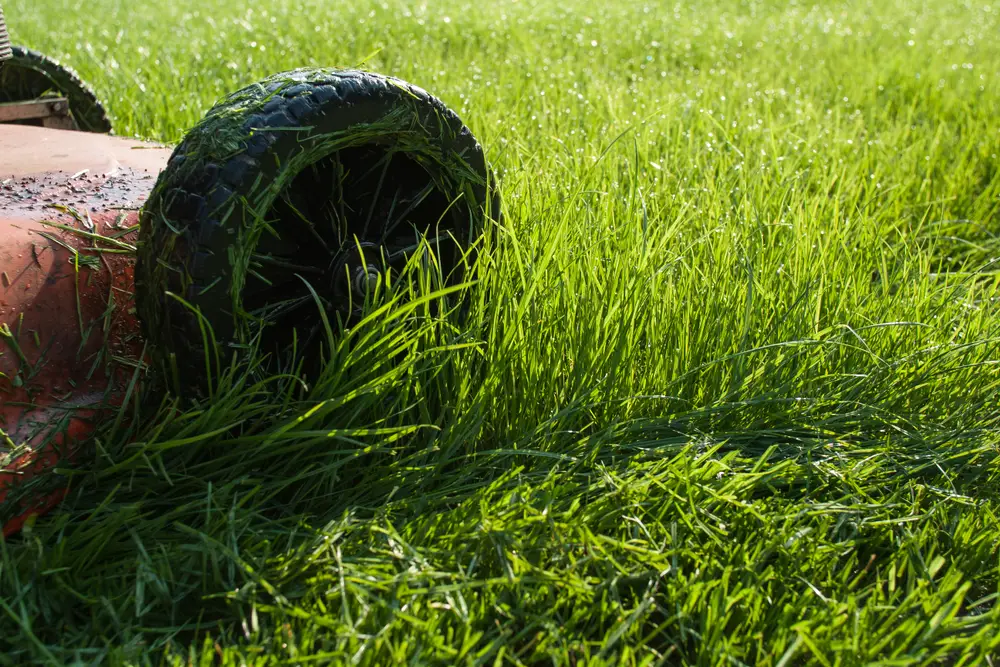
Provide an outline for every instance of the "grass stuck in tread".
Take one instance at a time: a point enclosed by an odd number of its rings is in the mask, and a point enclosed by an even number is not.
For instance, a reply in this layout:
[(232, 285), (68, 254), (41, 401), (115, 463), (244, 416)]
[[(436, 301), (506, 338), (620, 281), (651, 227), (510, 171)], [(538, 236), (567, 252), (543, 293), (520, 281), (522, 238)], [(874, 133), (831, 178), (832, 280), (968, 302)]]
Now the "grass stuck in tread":
[(5, 0), (12, 39), (70, 63), (107, 100), (118, 132), (176, 142), (216, 99), (277, 71), (303, 66), (364, 66), (423, 86), (454, 108), (482, 142), (501, 180), (506, 218), (482, 258), (466, 324), (459, 328), (416, 307), (369, 319), (336, 345), (327, 373), (305, 394), (295, 378), (223, 373), (211, 403), (142, 406), (153, 415), (109, 424), (92, 443), (93, 458), (65, 471), (72, 488), (61, 509), (0, 546), (0, 664), (279, 664), (990, 665), (1000, 661), (1000, 320), (998, 314), (1000, 99), (1000, 8), (996, 4), (898, 0), (778, 3), (676, 2), (327, 3), (316, 0), (248, 5), (222, 0), (152, 4)]

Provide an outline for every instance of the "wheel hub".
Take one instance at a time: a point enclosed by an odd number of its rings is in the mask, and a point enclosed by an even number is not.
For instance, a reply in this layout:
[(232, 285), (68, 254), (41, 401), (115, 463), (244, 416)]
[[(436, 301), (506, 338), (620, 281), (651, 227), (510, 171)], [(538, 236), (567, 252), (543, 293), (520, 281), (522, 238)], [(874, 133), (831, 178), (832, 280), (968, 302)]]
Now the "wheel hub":
[[(334, 263), (333, 290), (335, 296), (350, 297), (348, 302), (352, 304), (351, 310), (355, 312), (360, 310), (366, 298), (375, 291), (386, 270), (385, 266), (379, 264), (379, 260), (384, 256), (384, 250), (380, 245), (369, 242), (360, 242), (342, 253)], [(338, 298), (337, 303), (345, 303)]]
[(354, 292), (357, 296), (364, 297), (375, 290), (377, 286), (382, 274), (374, 264), (368, 264), (364, 267), (359, 266), (354, 269), (354, 278), (352, 284)]

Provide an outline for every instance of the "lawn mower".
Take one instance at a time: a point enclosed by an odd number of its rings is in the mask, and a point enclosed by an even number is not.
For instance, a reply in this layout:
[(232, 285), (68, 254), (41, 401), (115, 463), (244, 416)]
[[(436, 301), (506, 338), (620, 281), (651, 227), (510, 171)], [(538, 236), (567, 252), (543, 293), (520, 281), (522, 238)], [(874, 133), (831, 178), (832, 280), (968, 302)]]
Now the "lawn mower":
[(366, 72), (330, 69), (300, 69), (277, 74), (223, 98), (174, 148), (112, 136), (110, 119), (95, 95), (72, 71), (39, 54), (10, 44), (0, 9), (0, 181), (0, 521), (5, 537), (20, 531), (28, 518), (50, 510), (63, 496), (18, 493), (26, 480), (80, 455), (79, 444), (155, 375), (157, 385), (180, 395), (204, 396), (212, 387), (211, 355), (230, 357), (253, 348), (281, 361), (295, 352), (305, 373), (322, 361), (322, 321), (348, 326), (360, 317), (365, 303), (419, 252), (429, 252), (442, 282), (460, 280), (498, 203), (482, 148), (454, 112), (424, 90), (395, 78)]

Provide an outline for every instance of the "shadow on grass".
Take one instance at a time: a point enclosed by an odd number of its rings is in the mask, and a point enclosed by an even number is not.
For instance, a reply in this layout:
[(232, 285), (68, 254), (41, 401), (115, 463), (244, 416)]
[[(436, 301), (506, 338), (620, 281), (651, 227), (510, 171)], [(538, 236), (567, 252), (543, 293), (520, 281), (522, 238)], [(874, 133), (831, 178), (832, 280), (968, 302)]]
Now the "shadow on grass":
[[(641, 642), (680, 662), (693, 660), (706, 645), (754, 628), (794, 625), (797, 606), (766, 605), (764, 599), (800, 600), (804, 580), (826, 580), (824, 598), (845, 600), (856, 592), (890, 606), (907, 605), (916, 581), (934, 581), (942, 605), (955, 598), (968, 613), (997, 584), (989, 566), (991, 543), (975, 536), (987, 518), (961, 490), (995, 488), (994, 455), (985, 433), (908, 434), (899, 420), (884, 419), (865, 439), (861, 427), (880, 423), (871, 416), (829, 406), (823, 429), (789, 421), (766, 428), (759, 401), (728, 404), (708, 410), (596, 426), (591, 403), (571, 406), (530, 433), (506, 440), (486, 431), (486, 404), (455, 405), (430, 378), (465, 371), (424, 348), (383, 367), (364, 356), (344, 361), (345, 373), (308, 392), (291, 376), (255, 381), (252, 374), (232, 373), (211, 400), (183, 410), (165, 403), (117, 433), (103, 432), (93, 441), (95, 459), (70, 475), (71, 491), (61, 510), (3, 546), (0, 569), (6, 617), (1, 622), (15, 662), (71, 655), (126, 658), (195, 646), (211, 636), (211, 651), (251, 658), (254, 649), (344, 653), (377, 646), (379, 633), (435, 635), (458, 623), (476, 635), (475, 647), (494, 655), (502, 645), (526, 658), (548, 656), (621, 658), (621, 648)], [(934, 550), (945, 547), (970, 577), (943, 580)], [(720, 619), (705, 615), (712, 595), (738, 600)], [(289, 638), (312, 627), (329, 634)], [(446, 607), (455, 620), (437, 616)]]

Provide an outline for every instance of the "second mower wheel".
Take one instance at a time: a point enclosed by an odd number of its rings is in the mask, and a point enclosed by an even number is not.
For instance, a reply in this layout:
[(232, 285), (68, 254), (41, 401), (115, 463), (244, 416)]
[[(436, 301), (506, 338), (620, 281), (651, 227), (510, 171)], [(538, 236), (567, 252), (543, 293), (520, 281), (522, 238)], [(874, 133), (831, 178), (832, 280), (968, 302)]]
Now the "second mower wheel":
[[(102, 105), (91, 88), (80, 79), (74, 71), (39, 53), (14, 45), (11, 49), (11, 58), (0, 65), (0, 120), (4, 119), (4, 104), (10, 109), (10, 103), (22, 103), (10, 121), (23, 124), (44, 125), (65, 129), (77, 129), (90, 132), (107, 133), (111, 131), (111, 124)], [(57, 105), (50, 109), (46, 108), (43, 113), (31, 113), (23, 103), (36, 103), (40, 106)], [(60, 108), (61, 100), (65, 100), (66, 108)]]

